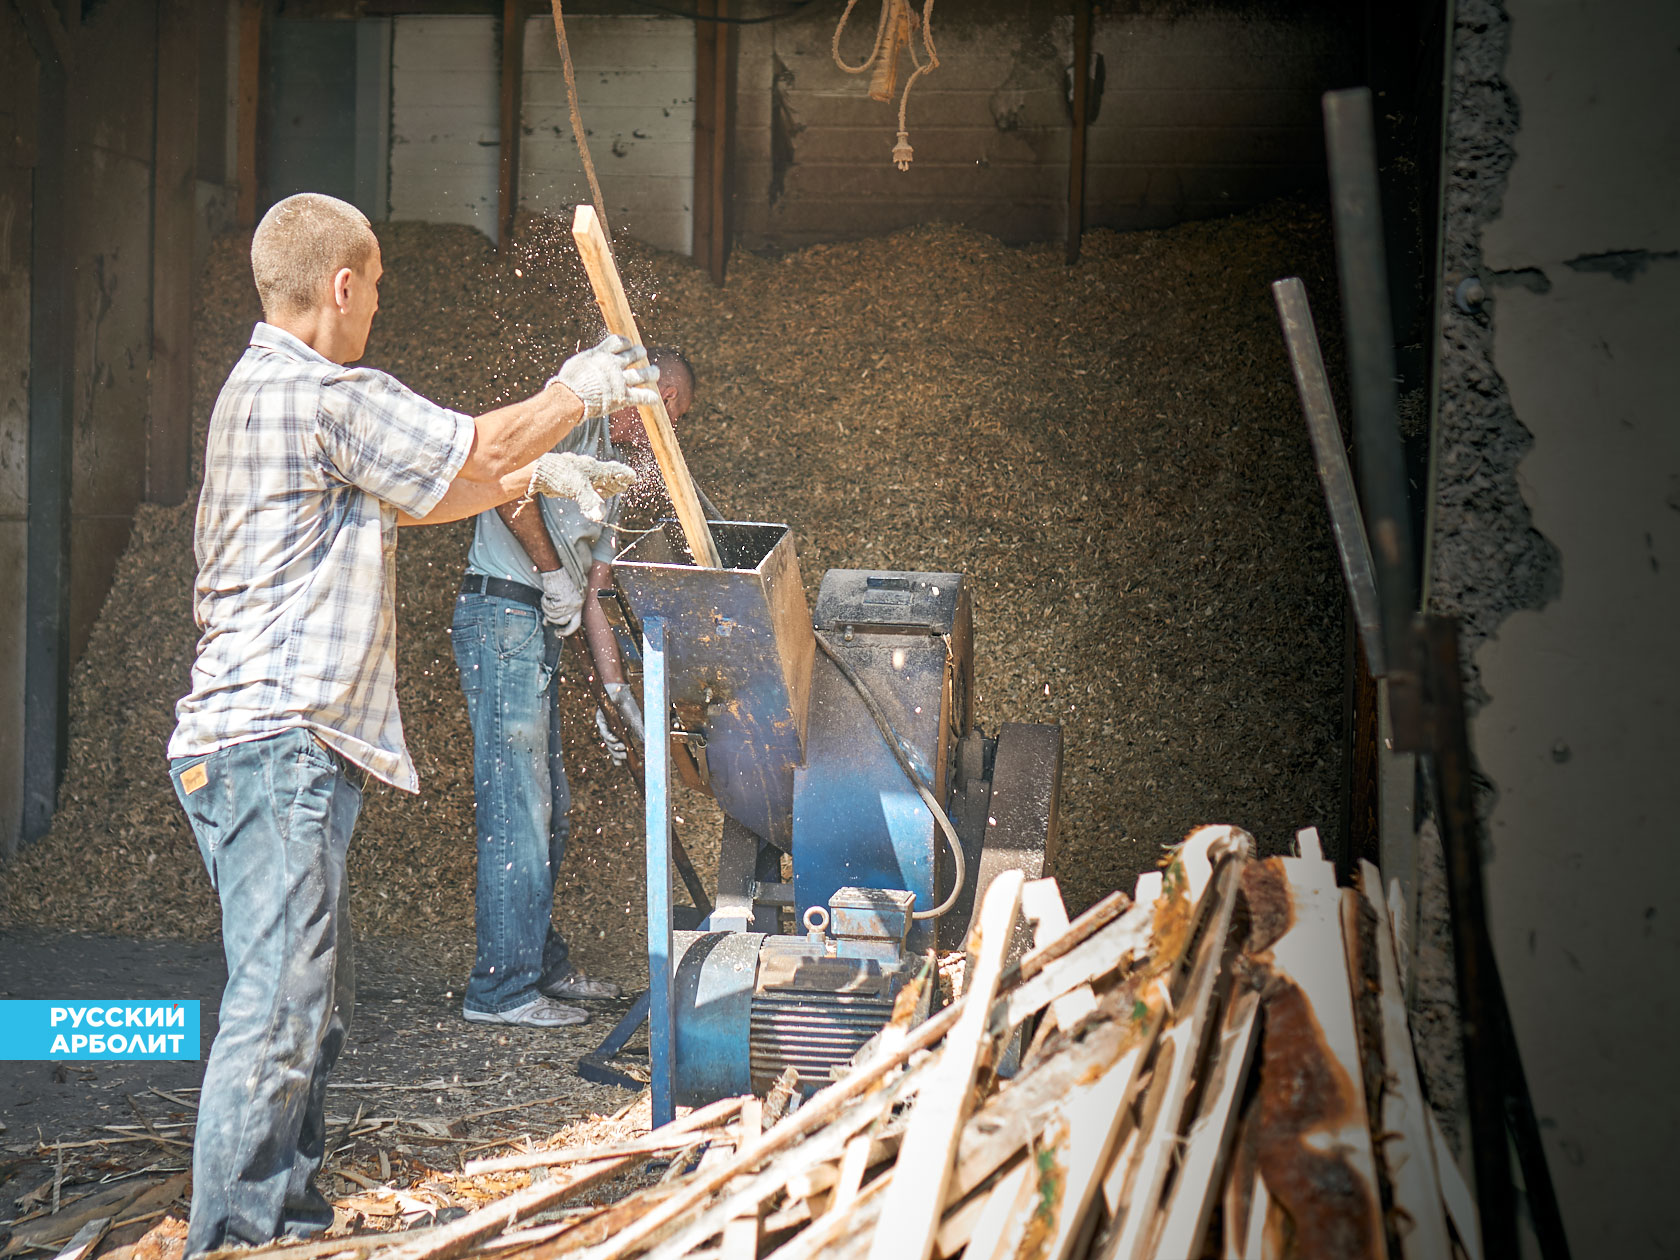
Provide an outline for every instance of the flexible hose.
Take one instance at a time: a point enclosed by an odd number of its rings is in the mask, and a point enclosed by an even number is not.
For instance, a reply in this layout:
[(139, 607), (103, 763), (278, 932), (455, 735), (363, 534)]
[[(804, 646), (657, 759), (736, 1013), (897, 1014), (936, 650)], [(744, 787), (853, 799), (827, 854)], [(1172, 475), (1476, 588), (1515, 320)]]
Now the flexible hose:
[(945, 836), (953, 859), (955, 876), (952, 890), (943, 903), (929, 910), (912, 912), (911, 919), (922, 920), (941, 917), (952, 909), (959, 897), (966, 879), (966, 862), (960, 840), (946, 812), (935, 799), (928, 785), (912, 764), (903, 744), (884, 713), (860, 677), (826, 640), (820, 632), (813, 635), (818, 646), (840, 671), (857, 693), (896, 760), (917, 791)]

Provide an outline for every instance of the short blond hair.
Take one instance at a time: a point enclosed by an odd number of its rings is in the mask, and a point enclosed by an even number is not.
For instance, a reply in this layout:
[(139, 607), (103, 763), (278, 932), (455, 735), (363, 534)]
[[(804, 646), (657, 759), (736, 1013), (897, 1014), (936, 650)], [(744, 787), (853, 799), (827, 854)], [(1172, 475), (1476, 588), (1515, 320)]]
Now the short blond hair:
[(265, 213), (253, 236), (251, 248), (252, 272), (266, 317), (294, 314), (315, 308), (322, 300), (333, 276), (344, 266), (360, 272), (378, 243), (366, 216), (352, 204), (324, 194), (300, 193), (278, 202)]

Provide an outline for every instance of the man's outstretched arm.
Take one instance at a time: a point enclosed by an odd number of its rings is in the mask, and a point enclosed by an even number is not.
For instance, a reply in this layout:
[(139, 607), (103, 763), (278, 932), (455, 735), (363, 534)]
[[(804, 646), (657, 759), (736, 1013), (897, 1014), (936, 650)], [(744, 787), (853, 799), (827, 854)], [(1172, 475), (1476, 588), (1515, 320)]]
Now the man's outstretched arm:
[(475, 418), (473, 439), (466, 458), (442, 499), (421, 518), (403, 512), (398, 518), (401, 525), (446, 523), (506, 504), (527, 494), (534, 462), (581, 421), (657, 397), (657, 368), (635, 365), (646, 353), (623, 338), (610, 336), (597, 346), (571, 357), (545, 388), (532, 398), (493, 410)]

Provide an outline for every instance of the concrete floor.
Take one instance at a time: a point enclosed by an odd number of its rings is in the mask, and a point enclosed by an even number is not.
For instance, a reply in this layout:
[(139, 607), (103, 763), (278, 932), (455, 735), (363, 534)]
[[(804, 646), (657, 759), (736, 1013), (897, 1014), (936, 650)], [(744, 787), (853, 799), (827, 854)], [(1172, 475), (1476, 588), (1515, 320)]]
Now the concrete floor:
[[(576, 1060), (602, 1037), (629, 1002), (592, 1003), (596, 1017), (580, 1028), (543, 1030), (467, 1024), (460, 1015), (460, 980), (408, 945), (358, 940), (356, 1008), (348, 1046), (333, 1075), (328, 1112), (443, 1119), (486, 1108), (541, 1103), (498, 1113), (493, 1126), (551, 1130), (588, 1111), (616, 1111), (632, 1093), (581, 1081), (572, 1072)], [(136, 940), (90, 935), (31, 936), (0, 933), (0, 998), (164, 998), (200, 1000), (202, 1055), (208, 1055), (217, 1027), (216, 1015), (226, 974), (219, 942)], [(135, 1123), (130, 1095), (155, 1118), (171, 1106), (148, 1091), (197, 1088), (203, 1075), (203, 1057), (195, 1061), (0, 1062), (0, 1149), (27, 1156), (39, 1143), (113, 1136), (99, 1126)]]

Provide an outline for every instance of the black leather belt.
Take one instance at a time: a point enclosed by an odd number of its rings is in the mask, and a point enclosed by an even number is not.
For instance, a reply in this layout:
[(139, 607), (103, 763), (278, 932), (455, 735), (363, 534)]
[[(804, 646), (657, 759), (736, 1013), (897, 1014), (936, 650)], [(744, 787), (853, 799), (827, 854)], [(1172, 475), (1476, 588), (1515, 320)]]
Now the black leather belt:
[(464, 576), (461, 587), (461, 594), (482, 594), (521, 603), (540, 610), (543, 594), (540, 589), (521, 583), (478, 574), (470, 573)]

